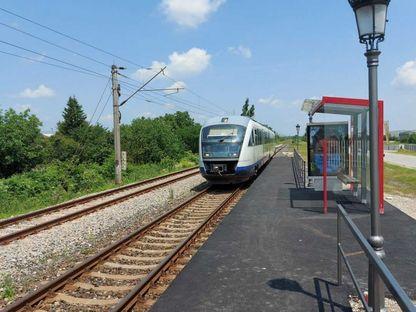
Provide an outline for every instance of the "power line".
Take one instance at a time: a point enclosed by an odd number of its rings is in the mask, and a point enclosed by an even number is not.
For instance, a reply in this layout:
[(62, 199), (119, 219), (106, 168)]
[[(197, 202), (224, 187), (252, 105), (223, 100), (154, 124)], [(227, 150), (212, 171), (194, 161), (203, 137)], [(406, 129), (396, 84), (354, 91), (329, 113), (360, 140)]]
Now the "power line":
[(62, 46), (32, 34), (28, 32), (24, 31), (12, 26), (6, 24), (0, 21), (0, 25), (2, 25), (8, 28), (21, 33), (46, 43), (53, 46), (61, 49), (79, 56), (104, 66), (106, 67), (110, 67), (111, 66), (103, 62), (97, 60), (93, 58), (77, 52), (76, 51)]
[[(173, 111), (177, 111), (177, 109), (167, 106), (168, 103), (162, 103), (155, 100), (151, 99), (148, 98), (148, 95), (139, 94), (140, 97), (144, 98), (146, 102), (153, 103), (168, 109)], [(179, 106), (179, 105), (175, 105), (175, 107), (177, 106), (180, 108), (181, 108), (186, 111), (188, 111), (197, 115), (208, 117), (208, 116), (202, 113), (193, 111), (188, 109), (184, 107)]]
[(126, 102), (140, 91), (153, 80), (161, 73), (163, 73), (163, 72), (166, 67), (166, 66), (159, 71), (159, 72), (154, 75), (149, 79), (141, 86), (128, 97), (128, 98), (121, 102), (120, 107), (124, 105)]
[[(174, 101), (181, 104), (189, 106), (193, 106), (196, 109), (200, 111), (198, 112), (196, 112), (187, 108), (182, 106), (175, 103), (174, 105), (175, 105), (183, 109), (196, 114), (207, 116), (206, 114), (209, 114), (213, 116), (214, 116), (218, 115), (216, 114), (211, 111), (205, 110), (195, 106), (186, 103), (182, 103), (176, 99)], [(170, 101), (165, 98), (156, 98), (156, 96), (151, 94), (146, 94), (146, 96), (145, 96), (141, 94), (137, 94), (140, 96), (145, 97), (148, 101), (150, 96), (151, 99), (157, 99), (158, 101), (162, 101), (164, 107), (167, 107), (166, 104), (171, 104), (171, 101)], [(126, 87), (124, 88), (130, 89), (130, 87), (123, 86)], [(174, 99), (169, 98), (172, 100)], [(203, 113), (201, 112), (202, 110), (203, 112)]]
[[(103, 90), (99, 99), (99, 100), (96, 105), (93, 113), (90, 119), (89, 123), (90, 125), (92, 121), (99, 106), (108, 87), (111, 80), (111, 78), (109, 77), (106, 84), (104, 89)], [(100, 119), (97, 119), (97, 123), (98, 121)]]
[[(230, 113), (230, 112), (221, 107), (209, 100), (200, 95), (188, 87), (185, 88), (185, 89), (192, 94), (205, 101), (209, 103), (219, 109), (223, 112)], [(177, 83), (179, 83), (181, 82), (173, 78), (166, 74), (164, 76), (168, 78), (170, 80)]]
[[(200, 105), (202, 104), (193, 103), (192, 104), (188, 104), (189, 105), (202, 110), (207, 111), (204, 106)], [(137, 87), (135, 85), (123, 80), (119, 80), (120, 83), (124, 83), (125, 85)], [(137, 80), (124, 75), (121, 75), (124, 77), (135, 82), (140, 82)], [(214, 107), (216, 109), (222, 113), (227, 112), (223, 109)], [(176, 97), (168, 97), (171, 99), (175, 101), (180, 101), (178, 100), (176, 98)], [(191, 103), (189, 100), (186, 100), (182, 99), (181, 101)], [(183, 89), (187, 90), (187, 87), (180, 87)], [(182, 103), (186, 105), (187, 105), (186, 103)], [(154, 91), (158, 91), (157, 89)], [(165, 73), (164, 75), (166, 76)], [(218, 115), (220, 114), (215, 114)], [(163, 96), (165, 96), (164, 94)], [(210, 112), (211, 114), (211, 111)]]
[(44, 54), (33, 50), (22, 47), (18, 45), (12, 44), (12, 43), (1, 40), (0, 39), (0, 43), (1, 43), (20, 49), (37, 55), (56, 61), (82, 70), (85, 71), (107, 78), (107, 76), (103, 74), (101, 74), (97, 72), (84, 67), (73, 64), (66, 61), (61, 60)]
[(57, 67), (58, 68), (72, 71), (96, 77), (102, 78), (102, 77), (101, 73), (98, 77), (98, 75), (83, 71), (72, 68), (67, 67), (56, 64), (51, 63), (40, 60), (37, 59), (24, 56), (0, 50), (0, 53), (11, 56), (27, 60), (44, 64), (51, 66)]
[(28, 18), (20, 15), (9, 10), (0, 7), (0, 10), (14, 16), (34, 24), (38, 26), (70, 39), (84, 45), (94, 49), (103, 53), (119, 59), (131, 64), (132, 65), (142, 68), (147, 68), (143, 66), (125, 58), (119, 56), (113, 53), (107, 51), (91, 44), (59, 31)]

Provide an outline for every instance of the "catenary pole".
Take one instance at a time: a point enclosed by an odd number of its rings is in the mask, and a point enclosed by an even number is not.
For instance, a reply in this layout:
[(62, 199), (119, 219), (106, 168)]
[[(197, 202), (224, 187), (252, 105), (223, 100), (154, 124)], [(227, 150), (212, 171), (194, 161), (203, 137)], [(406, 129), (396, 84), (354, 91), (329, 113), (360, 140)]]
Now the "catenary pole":
[(115, 160), (115, 183), (120, 185), (122, 181), (121, 170), (121, 154), (120, 131), (120, 122), (119, 101), (119, 97), (120, 87), (118, 81), (118, 71), (117, 73), (118, 68), (116, 65), (112, 65), (111, 69), (112, 81), (113, 108), (113, 130), (114, 138)]

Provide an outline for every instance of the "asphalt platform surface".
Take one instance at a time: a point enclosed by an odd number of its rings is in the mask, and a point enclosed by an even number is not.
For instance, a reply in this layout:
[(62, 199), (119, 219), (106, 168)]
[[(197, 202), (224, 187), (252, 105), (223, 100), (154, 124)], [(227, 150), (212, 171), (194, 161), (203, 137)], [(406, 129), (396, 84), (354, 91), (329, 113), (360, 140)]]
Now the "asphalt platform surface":
[[(257, 180), (253, 183), (246, 194), (173, 282), (152, 308), (151, 312), (177, 311), (351, 311), (348, 302), (348, 296), (354, 293), (352, 284), (344, 266), (344, 284), (340, 287), (335, 285), (336, 277), (336, 214), (334, 196), (330, 196), (330, 207), (328, 215), (322, 214), (322, 193), (300, 189), (296, 189), (292, 167), (291, 158), (282, 156), (274, 158)], [(416, 222), (396, 208), (386, 203), (385, 214), (382, 218), (382, 229), (385, 240), (386, 263), (399, 282), (413, 299), (416, 295), (416, 267), (413, 262), (416, 257)], [(343, 232), (344, 247), (363, 288), (366, 286), (366, 277), (367, 262), (357, 243), (354, 242), (348, 230), (344, 225)], [(347, 210), (365, 235), (369, 235), (369, 214), (367, 208), (341, 195), (345, 203)]]

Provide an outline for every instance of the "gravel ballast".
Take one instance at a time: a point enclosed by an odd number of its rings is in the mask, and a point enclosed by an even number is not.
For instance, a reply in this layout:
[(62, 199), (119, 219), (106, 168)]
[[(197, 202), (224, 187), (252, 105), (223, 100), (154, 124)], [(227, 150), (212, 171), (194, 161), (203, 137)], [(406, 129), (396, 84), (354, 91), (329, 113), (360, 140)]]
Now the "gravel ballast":
[(82, 217), (16, 241), (4, 246), (0, 246), (0, 271), (2, 276), (10, 276), (13, 281), (13, 286), (19, 296), (28, 291), (34, 290), (40, 283), (44, 283), (49, 279), (59, 275), (91, 255), (98, 250), (109, 245), (133, 230), (151, 221), (171, 208), (173, 204), (195, 193), (195, 188), (205, 181), (201, 176), (197, 175), (141, 195)]

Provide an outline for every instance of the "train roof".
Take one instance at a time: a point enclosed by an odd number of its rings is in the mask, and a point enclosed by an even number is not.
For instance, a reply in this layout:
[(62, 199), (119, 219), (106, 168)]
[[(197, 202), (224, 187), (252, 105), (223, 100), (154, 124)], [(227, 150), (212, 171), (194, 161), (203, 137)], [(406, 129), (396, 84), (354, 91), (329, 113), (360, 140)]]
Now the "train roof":
[[(219, 116), (211, 118), (203, 125), (206, 126), (228, 123), (228, 124), (232, 124), (246, 126), (248, 125), (251, 119), (251, 118), (244, 116)], [(225, 119), (227, 119), (226, 123)]]
[[(235, 116), (220, 116), (211, 118), (203, 125), (204, 127), (209, 126), (220, 124), (230, 124), (239, 125), (247, 127), (250, 121), (252, 121), (264, 127), (266, 127), (264, 125), (260, 123), (249, 117), (245, 116), (233, 115)], [(227, 119), (227, 121), (223, 120)]]

